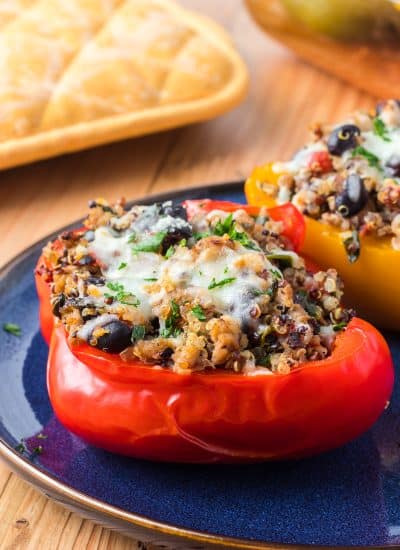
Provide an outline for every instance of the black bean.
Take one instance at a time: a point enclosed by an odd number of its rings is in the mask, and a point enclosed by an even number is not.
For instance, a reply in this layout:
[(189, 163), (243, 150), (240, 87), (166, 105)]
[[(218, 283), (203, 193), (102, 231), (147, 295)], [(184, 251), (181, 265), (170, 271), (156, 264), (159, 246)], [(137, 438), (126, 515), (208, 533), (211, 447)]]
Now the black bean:
[(385, 164), (385, 175), (389, 177), (400, 177), (400, 154), (394, 154), (389, 157)]
[(266, 336), (265, 337), (263, 341), (264, 347), (270, 352), (275, 352), (279, 351), (280, 347), (280, 343), (279, 342), (276, 334), (275, 333), (271, 333)]
[(129, 346), (131, 342), (131, 327), (122, 321), (117, 320), (113, 320), (100, 327), (105, 329), (105, 333), (97, 338), (96, 347), (104, 351), (111, 353), (119, 353)]
[(167, 364), (173, 353), (173, 349), (168, 347), (167, 346), (160, 354), (160, 361), (162, 365), (167, 365)]
[(180, 218), (186, 221), (187, 221), (187, 214), (186, 210), (183, 206), (179, 204), (175, 204), (168, 202), (160, 204), (160, 214), (163, 215), (168, 215), (175, 218)]
[(343, 191), (336, 197), (335, 205), (337, 212), (346, 218), (353, 216), (362, 210), (368, 201), (368, 193), (363, 182), (363, 180), (358, 174), (351, 174), (346, 178)]
[(358, 143), (357, 138), (360, 134), (360, 129), (356, 125), (350, 124), (346, 124), (334, 129), (331, 133), (328, 138), (327, 144), (328, 150), (332, 155), (341, 156), (346, 150), (352, 149), (356, 147)]
[(193, 232), (191, 227), (188, 223), (188, 226), (177, 228), (173, 228), (167, 229), (167, 234), (163, 240), (162, 247), (162, 254), (165, 254), (169, 247), (173, 245), (177, 244), (184, 239), (188, 239), (192, 236)]

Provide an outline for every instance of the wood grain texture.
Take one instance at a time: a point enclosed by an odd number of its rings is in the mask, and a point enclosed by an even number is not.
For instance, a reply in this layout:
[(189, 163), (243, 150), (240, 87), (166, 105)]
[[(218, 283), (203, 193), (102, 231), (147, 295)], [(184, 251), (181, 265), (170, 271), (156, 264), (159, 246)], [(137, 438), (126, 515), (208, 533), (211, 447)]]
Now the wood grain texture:
[[(374, 99), (299, 61), (287, 50), (268, 39), (252, 22), (240, 0), (217, 2), (210, 0), (182, 0), (183, 4), (211, 15), (227, 28), (250, 69), (251, 80), (249, 96), (240, 107), (216, 120), (142, 138), (130, 140), (0, 173), (0, 232), (2, 239), (0, 263), (4, 263), (27, 246), (50, 232), (84, 214), (87, 199), (103, 196), (111, 199), (123, 196), (134, 198), (171, 189), (245, 177), (254, 165), (268, 159), (284, 158), (301, 145), (311, 121), (335, 120), (358, 107), (369, 107), (376, 103)], [(80, 518), (46, 499), (0, 464), (0, 549), (52, 550), (59, 549), (121, 550), (143, 548), (135, 542)]]

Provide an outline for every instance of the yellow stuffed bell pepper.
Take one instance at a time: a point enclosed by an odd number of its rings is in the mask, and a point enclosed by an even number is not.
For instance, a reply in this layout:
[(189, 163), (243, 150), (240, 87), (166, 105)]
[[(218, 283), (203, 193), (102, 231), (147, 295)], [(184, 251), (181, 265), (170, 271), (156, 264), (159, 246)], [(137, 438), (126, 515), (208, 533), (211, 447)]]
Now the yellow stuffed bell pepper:
[[(304, 215), (306, 223), (306, 236), (301, 252), (315, 262), (323, 269), (333, 267), (337, 269), (345, 284), (346, 291), (345, 298), (347, 303), (356, 309), (358, 316), (365, 318), (384, 328), (400, 330), (400, 252), (392, 248), (389, 237), (377, 238), (370, 236), (360, 236), (360, 254), (357, 260), (352, 263), (349, 259), (349, 254), (344, 245), (347, 236), (343, 231)], [(273, 169), (275, 163), (268, 163), (263, 166), (255, 168), (245, 184), (245, 194), (249, 204), (259, 206), (263, 205), (271, 207), (276, 205), (276, 187), (281, 174)], [(351, 231), (347, 238), (351, 241)]]

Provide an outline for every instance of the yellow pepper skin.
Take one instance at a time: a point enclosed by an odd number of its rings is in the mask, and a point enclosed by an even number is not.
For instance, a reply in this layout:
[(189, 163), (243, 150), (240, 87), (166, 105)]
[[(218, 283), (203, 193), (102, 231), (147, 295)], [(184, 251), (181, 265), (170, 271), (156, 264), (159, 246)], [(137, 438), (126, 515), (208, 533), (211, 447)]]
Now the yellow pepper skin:
[[(366, 319), (381, 327), (389, 329), (400, 330), (400, 251), (396, 251), (391, 247), (390, 238), (383, 238), (379, 239), (369, 236), (360, 236), (361, 252), (357, 262), (350, 263), (347, 257), (340, 234), (340, 230), (304, 215), (306, 226), (306, 236), (300, 252), (309, 258), (323, 269), (331, 267), (336, 268), (345, 284), (345, 301), (347, 305), (355, 308), (358, 316)], [(276, 205), (276, 200), (259, 186), (260, 182), (275, 185), (280, 175), (272, 170), (272, 162), (262, 167), (256, 168), (245, 183), (245, 192), (248, 203), (252, 205), (272, 207)]]

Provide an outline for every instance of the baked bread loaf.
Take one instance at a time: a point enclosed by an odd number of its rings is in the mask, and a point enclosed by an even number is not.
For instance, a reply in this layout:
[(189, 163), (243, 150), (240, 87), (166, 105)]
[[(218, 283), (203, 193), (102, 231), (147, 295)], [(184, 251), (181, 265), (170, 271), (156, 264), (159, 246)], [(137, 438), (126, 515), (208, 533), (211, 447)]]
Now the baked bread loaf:
[(123, 138), (142, 134), (212, 117), (230, 108), (242, 98), (246, 90), (247, 73), (244, 65), (224, 31), (214, 22), (184, 9), (168, 0), (9, 0), (0, 4), (0, 168), (7, 167)]

